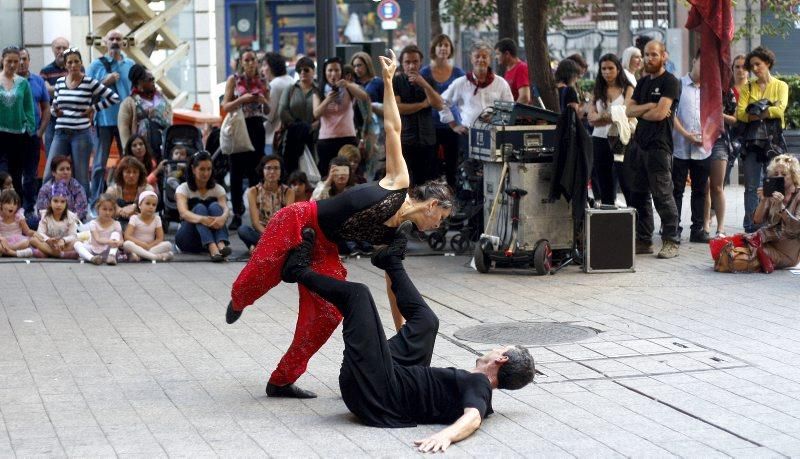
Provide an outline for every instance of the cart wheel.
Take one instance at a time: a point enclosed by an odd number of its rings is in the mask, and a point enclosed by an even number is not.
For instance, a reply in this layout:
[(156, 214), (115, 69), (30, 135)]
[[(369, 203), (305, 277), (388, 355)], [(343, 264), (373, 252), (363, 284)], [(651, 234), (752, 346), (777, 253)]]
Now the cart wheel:
[(456, 234), (451, 238), (450, 245), (453, 250), (458, 253), (462, 253), (468, 250), (470, 242), (467, 238), (464, 238), (462, 234)]
[(446, 243), (445, 236), (438, 232), (432, 232), (428, 237), (428, 243), (431, 248), (438, 251), (443, 249)]
[(550, 274), (552, 267), (552, 251), (548, 241), (544, 240), (538, 243), (533, 254), (533, 260), (535, 269), (538, 275)]
[(477, 270), (481, 273), (488, 273), (490, 269), (491, 265), (491, 261), (488, 254), (484, 253), (482, 241), (477, 244), (475, 249), (474, 256), (475, 263)]

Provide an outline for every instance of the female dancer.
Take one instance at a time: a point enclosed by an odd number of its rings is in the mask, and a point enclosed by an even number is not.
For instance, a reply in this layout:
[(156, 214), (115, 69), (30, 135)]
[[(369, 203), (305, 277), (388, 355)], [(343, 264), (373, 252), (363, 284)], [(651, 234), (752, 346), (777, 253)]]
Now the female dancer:
[[(243, 309), (253, 303), (280, 282), (281, 269), (288, 251), (301, 242), (301, 232), (304, 227), (313, 228), (318, 236), (314, 244), (311, 267), (315, 271), (343, 281), (347, 273), (338, 256), (337, 241), (362, 240), (375, 244), (386, 244), (392, 240), (396, 229), (403, 221), (410, 220), (421, 230), (433, 229), (448, 216), (452, 207), (452, 190), (443, 182), (430, 182), (409, 190), (409, 176), (400, 145), (401, 122), (391, 81), (396, 69), (395, 55), (391, 52), (391, 58), (380, 56), (383, 78), (386, 139), (386, 176), (378, 182), (359, 185), (331, 199), (317, 202), (299, 202), (282, 209), (273, 216), (264, 232), (271, 236), (260, 240), (250, 260), (233, 284), (231, 301), (228, 306), (226, 317), (227, 323), (233, 323), (239, 318)], [(305, 370), (309, 359), (326, 341), (343, 318), (335, 307), (301, 285), (299, 289), (299, 314), (293, 342), (271, 377), (266, 390), (270, 397), (314, 398), (315, 393), (295, 387), (294, 383)]]

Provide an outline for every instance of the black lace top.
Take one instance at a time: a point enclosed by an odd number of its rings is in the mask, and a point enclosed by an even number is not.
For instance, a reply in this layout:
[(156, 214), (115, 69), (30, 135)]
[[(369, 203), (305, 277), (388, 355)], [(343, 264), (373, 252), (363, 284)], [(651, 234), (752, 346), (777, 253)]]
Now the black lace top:
[(396, 228), (387, 227), (383, 223), (391, 217), (399, 210), (405, 199), (407, 189), (388, 190), (380, 186), (378, 182), (374, 182), (356, 186), (332, 198), (318, 201), (318, 220), (320, 228), (328, 239), (334, 242), (343, 241), (364, 241), (374, 244), (388, 244), (393, 236)]

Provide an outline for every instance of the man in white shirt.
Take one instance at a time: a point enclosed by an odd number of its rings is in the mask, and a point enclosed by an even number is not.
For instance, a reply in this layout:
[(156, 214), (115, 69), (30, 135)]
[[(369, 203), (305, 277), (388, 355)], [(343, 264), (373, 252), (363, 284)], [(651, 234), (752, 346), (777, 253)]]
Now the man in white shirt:
[(468, 129), (479, 116), (487, 107), (491, 107), (496, 100), (513, 101), (513, 95), (507, 82), (501, 77), (494, 74), (490, 66), (493, 49), (485, 42), (476, 42), (471, 49), (471, 57), (472, 71), (454, 81), (442, 95), (442, 99), (450, 106), (457, 105), (461, 114), (462, 126), (454, 121), (451, 111), (446, 109), (441, 114), (443, 123), (449, 123), (452, 129), (460, 134), (466, 134)]
[[(691, 179), (691, 213), (690, 242), (707, 243), (709, 239), (709, 234), (703, 230), (706, 189), (710, 173), (711, 159), (711, 152), (706, 150), (702, 144), (702, 128), (700, 110), (700, 56), (699, 49), (693, 60), (690, 72), (681, 78), (681, 93), (674, 123), (673, 136), (673, 161), (672, 176), (674, 188), (673, 192), (680, 221), (681, 205), (688, 175)], [(678, 232), (682, 231), (679, 226)]]
[(286, 60), (280, 54), (273, 52), (269, 52), (265, 54), (262, 64), (262, 70), (265, 77), (269, 84), (269, 112), (265, 127), (266, 137), (264, 154), (281, 153), (273, 151), (273, 145), (274, 133), (281, 129), (281, 123), (278, 108), (283, 92), (289, 88), (294, 84), (294, 79), (287, 74)]

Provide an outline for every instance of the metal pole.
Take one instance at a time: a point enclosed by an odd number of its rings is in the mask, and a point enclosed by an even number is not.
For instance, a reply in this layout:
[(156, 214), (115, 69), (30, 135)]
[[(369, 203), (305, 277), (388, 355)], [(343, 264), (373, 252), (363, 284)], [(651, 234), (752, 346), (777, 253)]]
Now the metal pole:
[[(440, 0), (414, 0), (415, 15), (416, 35), (417, 45), (422, 52), (427, 54), (430, 47), (430, 43), (432, 38), (431, 25), (431, 1), (435, 1), (438, 2)], [(433, 56), (427, 56), (430, 60)]]
[(325, 80), (322, 74), (322, 67), (321, 63), (324, 59), (335, 56), (336, 34), (336, 23), (337, 13), (335, 0), (315, 0), (316, 26), (316, 39), (317, 67), (318, 81), (322, 84)]

